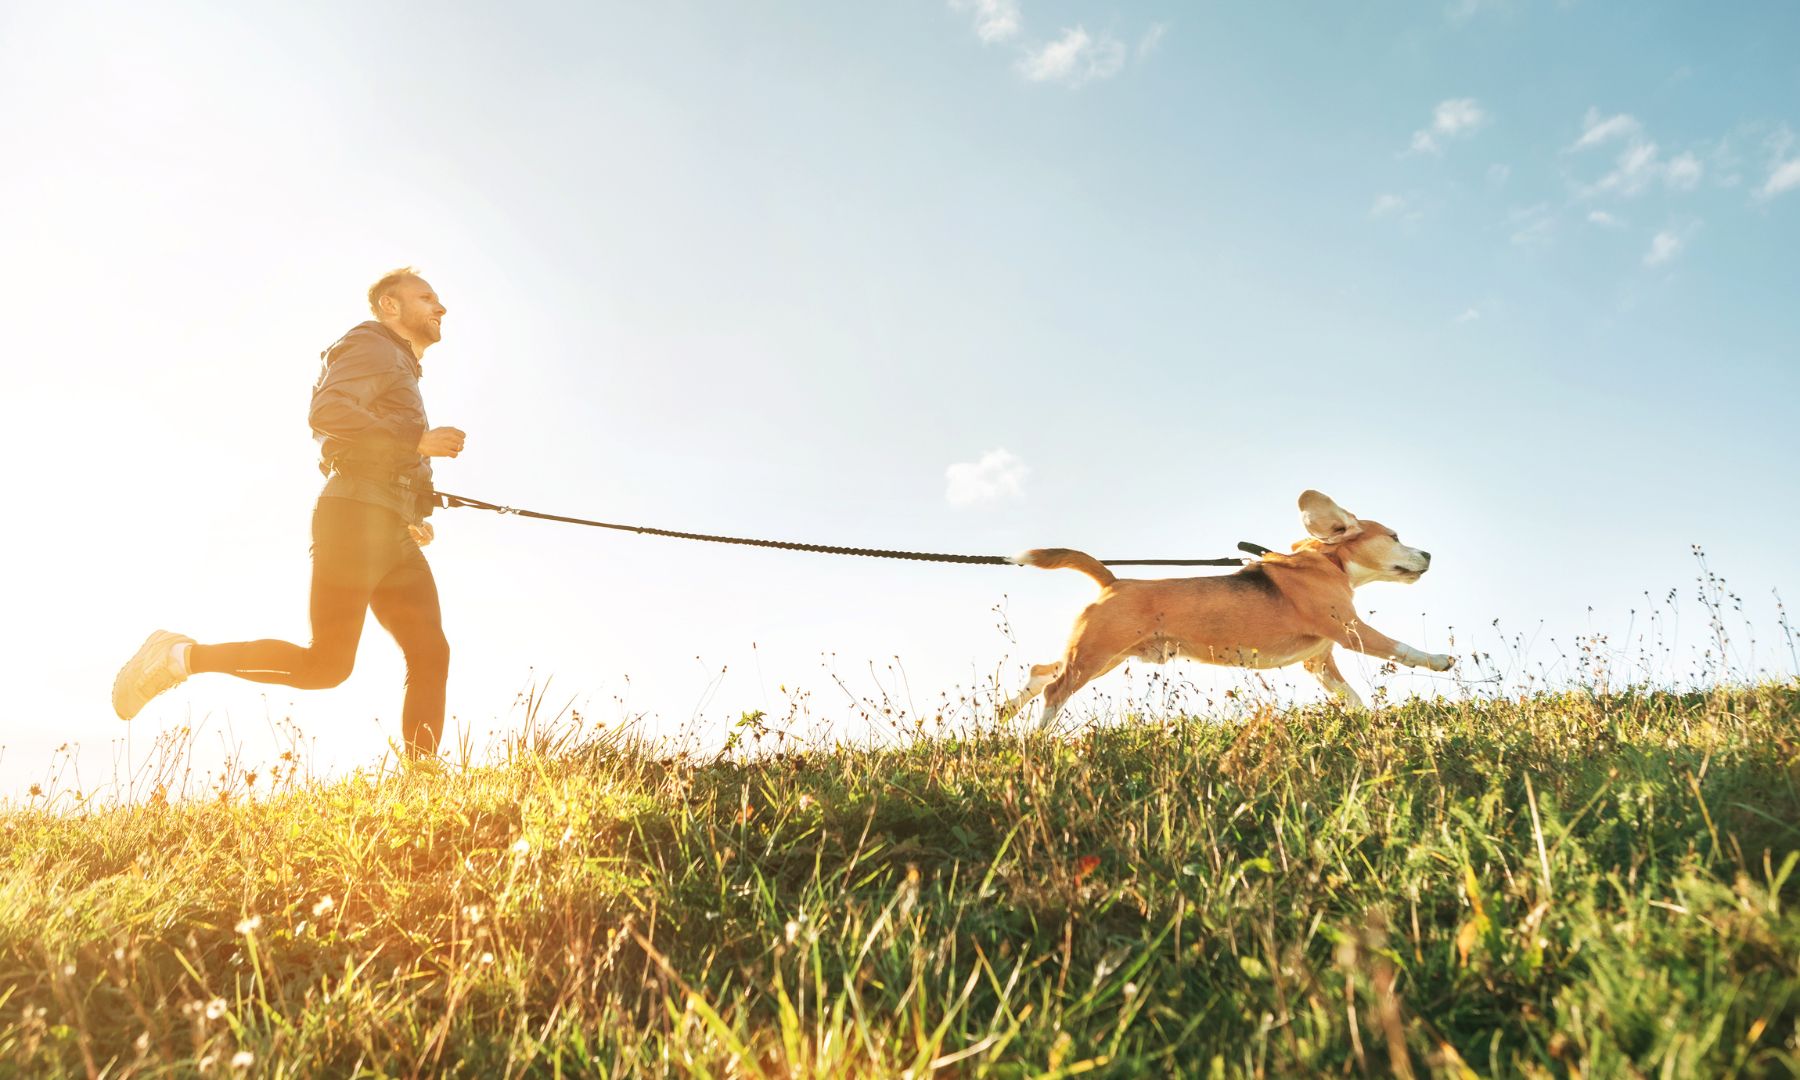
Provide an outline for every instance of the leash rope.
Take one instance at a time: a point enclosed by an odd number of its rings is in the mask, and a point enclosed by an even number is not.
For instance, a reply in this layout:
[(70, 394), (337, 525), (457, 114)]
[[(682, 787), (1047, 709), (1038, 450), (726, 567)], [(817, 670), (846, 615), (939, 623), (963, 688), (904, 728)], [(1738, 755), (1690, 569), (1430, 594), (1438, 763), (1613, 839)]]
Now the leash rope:
[[(445, 508), (469, 508), (523, 517), (660, 537), (800, 552), (974, 565), (1017, 565), (1006, 556), (922, 552), (815, 544), (688, 532), (645, 526), (614, 523), (511, 507), (442, 491), (432, 491)], [(1100, 560), (1105, 566), (1241, 566), (1246, 560), (1240, 557), (1214, 559), (1126, 559)], [(1240, 543), (1238, 547), (1254, 556), (1268, 550), (1253, 544)]]

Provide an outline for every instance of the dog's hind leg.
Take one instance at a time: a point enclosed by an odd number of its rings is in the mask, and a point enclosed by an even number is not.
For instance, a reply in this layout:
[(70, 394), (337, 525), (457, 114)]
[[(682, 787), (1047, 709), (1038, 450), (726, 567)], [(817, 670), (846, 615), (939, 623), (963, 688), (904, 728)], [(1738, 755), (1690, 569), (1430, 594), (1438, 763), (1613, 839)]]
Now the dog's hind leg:
[(1031, 700), (1044, 690), (1064, 669), (1064, 661), (1060, 660), (1049, 664), (1032, 665), (1029, 681), (1022, 690), (1003, 705), (997, 718), (1003, 723), (1014, 716)]
[(1078, 645), (1063, 661), (1064, 670), (1049, 683), (1044, 693), (1044, 711), (1039, 723), (1040, 729), (1047, 730), (1052, 728), (1067, 700), (1086, 684), (1108, 673), (1130, 656), (1128, 650), (1098, 660), (1093, 652)]

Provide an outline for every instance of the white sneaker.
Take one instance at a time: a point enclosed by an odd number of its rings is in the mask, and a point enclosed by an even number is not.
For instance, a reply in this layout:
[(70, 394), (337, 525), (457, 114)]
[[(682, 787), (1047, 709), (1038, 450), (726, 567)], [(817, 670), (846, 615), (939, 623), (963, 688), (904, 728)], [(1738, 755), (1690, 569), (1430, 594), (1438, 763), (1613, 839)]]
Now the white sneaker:
[(121, 720), (129, 721), (154, 697), (184, 681), (187, 676), (175, 662), (174, 647), (181, 643), (193, 644), (192, 638), (159, 629), (150, 635), (136, 653), (120, 670), (113, 685), (112, 698), (115, 711)]

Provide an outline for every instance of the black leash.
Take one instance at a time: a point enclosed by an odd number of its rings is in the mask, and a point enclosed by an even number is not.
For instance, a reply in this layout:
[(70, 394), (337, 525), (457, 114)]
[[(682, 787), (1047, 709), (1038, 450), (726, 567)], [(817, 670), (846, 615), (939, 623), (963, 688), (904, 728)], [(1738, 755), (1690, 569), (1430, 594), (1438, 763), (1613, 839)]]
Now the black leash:
[[(713, 535), (607, 522), (510, 507), (441, 491), (434, 491), (445, 508), (471, 508), (524, 517), (654, 536), (801, 552), (978, 565), (1013, 565), (1012, 559), (1002, 556), (919, 552), (837, 546)], [(1106, 565), (1167, 566), (1240, 566), (1246, 561), (1241, 558), (1215, 559), (1129, 559), (1099, 560)], [(1260, 555), (1269, 549), (1248, 543), (1239, 543), (1239, 548), (1253, 555)]]

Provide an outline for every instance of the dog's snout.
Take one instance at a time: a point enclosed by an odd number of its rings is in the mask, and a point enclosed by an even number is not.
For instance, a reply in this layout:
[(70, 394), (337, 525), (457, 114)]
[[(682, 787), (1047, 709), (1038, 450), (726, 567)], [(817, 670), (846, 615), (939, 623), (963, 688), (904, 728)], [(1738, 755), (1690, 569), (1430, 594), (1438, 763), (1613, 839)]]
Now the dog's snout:
[(1428, 566), (1431, 561), (1431, 554), (1425, 551), (1421, 551), (1420, 556)]

